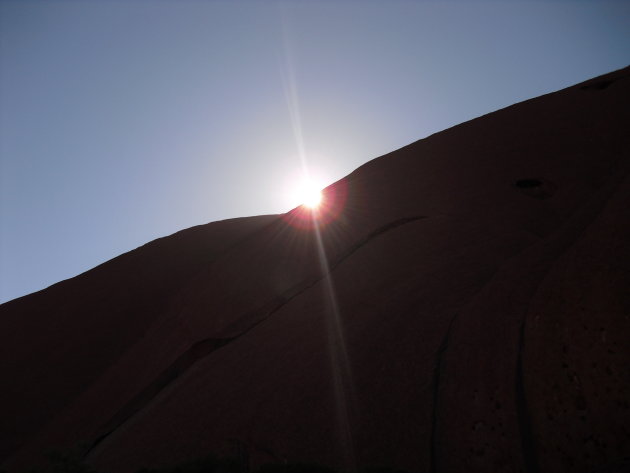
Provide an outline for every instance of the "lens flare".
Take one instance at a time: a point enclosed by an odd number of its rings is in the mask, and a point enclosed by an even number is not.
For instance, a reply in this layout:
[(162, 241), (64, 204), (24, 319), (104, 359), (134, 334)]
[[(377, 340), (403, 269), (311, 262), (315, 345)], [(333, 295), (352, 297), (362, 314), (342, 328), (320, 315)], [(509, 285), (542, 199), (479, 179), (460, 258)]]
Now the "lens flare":
[(307, 193), (301, 194), (301, 198), (297, 198), (298, 194), (292, 194), (296, 196), (293, 200), (297, 207), (283, 215), (283, 218), (290, 226), (311, 231), (315, 230), (315, 224), (321, 228), (325, 227), (329, 224), (337, 220), (343, 211), (346, 205), (347, 193), (347, 183), (342, 180), (321, 190), (320, 186), (314, 186), (314, 190), (312, 198), (306, 198)]

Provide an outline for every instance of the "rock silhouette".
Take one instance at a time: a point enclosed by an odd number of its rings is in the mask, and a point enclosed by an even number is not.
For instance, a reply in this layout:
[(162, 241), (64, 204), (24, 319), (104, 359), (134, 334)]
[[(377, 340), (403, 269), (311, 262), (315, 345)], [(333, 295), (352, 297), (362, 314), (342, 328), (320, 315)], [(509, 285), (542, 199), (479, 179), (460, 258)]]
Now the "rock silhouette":
[(124, 473), (179, 462), (209, 453), (246, 455), (252, 467), (267, 462), (315, 462), (350, 471), (374, 465), (417, 472), (621, 472), (630, 469), (630, 281), (630, 67), (472, 120), (370, 161), (324, 191), (324, 207), (315, 213), (300, 207), (284, 215), (233, 219), (194, 227), (154, 241), (76, 277), (0, 306), (0, 465), (11, 473), (39, 464), (46, 450), (79, 448), (84, 460), (102, 472)]

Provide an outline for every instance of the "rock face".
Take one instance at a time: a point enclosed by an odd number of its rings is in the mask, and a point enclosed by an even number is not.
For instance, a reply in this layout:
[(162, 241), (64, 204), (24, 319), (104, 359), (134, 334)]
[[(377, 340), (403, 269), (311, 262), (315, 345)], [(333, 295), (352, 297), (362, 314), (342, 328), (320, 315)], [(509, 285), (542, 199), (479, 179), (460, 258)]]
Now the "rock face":
[(196, 227), (159, 239), (69, 280), (0, 306), (0, 464), (11, 473), (31, 466), (46, 449), (79, 447), (86, 461), (104, 472), (125, 473), (144, 467), (170, 464), (209, 453), (247, 455), (252, 467), (267, 461), (312, 461), (350, 470), (379, 465), (419, 472), (626, 472), (630, 465), (630, 67), (499, 111), (433, 135), (368, 163), (325, 190), (324, 207), (317, 216), (300, 207), (287, 214), (229, 220)]

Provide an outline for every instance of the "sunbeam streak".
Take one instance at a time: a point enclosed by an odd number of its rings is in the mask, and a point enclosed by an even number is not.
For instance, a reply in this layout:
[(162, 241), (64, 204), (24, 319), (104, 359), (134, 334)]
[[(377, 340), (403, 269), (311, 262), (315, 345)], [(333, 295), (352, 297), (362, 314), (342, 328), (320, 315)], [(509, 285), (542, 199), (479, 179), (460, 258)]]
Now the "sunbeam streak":
[[(337, 423), (337, 427), (339, 435), (339, 444), (343, 456), (344, 466), (347, 471), (356, 471), (356, 466), (351, 421), (349, 407), (355, 399), (350, 367), (340, 318), (340, 314), (320, 229), (320, 211), (318, 207), (321, 196), (318, 189), (317, 194), (313, 193), (303, 202), (311, 209), (308, 215), (312, 222), (311, 228), (314, 232), (316, 239), (317, 251), (323, 277), (324, 301), (328, 339), (328, 346), (331, 363), (331, 374), (335, 396)], [(283, 43), (283, 57), (281, 74), (282, 78), (284, 93), (304, 179), (307, 183), (311, 181), (305, 149), (303, 132), (301, 122), (297, 87), (291, 52), (286, 20), (283, 16), (282, 21)]]
[(335, 393), (336, 410), (339, 432), (339, 439), (344, 455), (344, 462), (347, 471), (356, 471), (356, 462), (350, 408), (356, 400), (350, 365), (341, 322), (340, 313), (325, 250), (316, 216), (313, 216), (318, 256), (323, 276), (324, 305), (327, 316), (326, 320), (331, 366), (331, 371)]
[(287, 29), (286, 21), (283, 17), (282, 22), (283, 44), (283, 55), (281, 69), (281, 74), (284, 93), (288, 108), (292, 128), (303, 173), (306, 178), (309, 178), (309, 174), (304, 143), (301, 121), (300, 117), (298, 95), (294, 69)]

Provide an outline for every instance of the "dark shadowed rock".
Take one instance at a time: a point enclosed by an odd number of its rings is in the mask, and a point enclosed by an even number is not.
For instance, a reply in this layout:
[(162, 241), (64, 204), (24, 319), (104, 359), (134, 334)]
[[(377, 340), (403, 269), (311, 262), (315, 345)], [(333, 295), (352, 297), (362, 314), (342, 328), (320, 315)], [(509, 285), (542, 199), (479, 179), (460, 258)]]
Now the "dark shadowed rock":
[(443, 131), (367, 163), (325, 191), (325, 207), (318, 222), (302, 207), (283, 215), (229, 220), (192, 228), (148, 244), (67, 281), (0, 306), (0, 371), (4, 381), (0, 396), (0, 463), (11, 473), (38, 463), (47, 450), (78, 448), (83, 459), (98, 470), (123, 473), (188, 461), (211, 453), (232, 456), (253, 469), (264, 463), (319, 465), (351, 470), (441, 472), (625, 472), (630, 456), (630, 174), (630, 69), (625, 69), (499, 111)]

